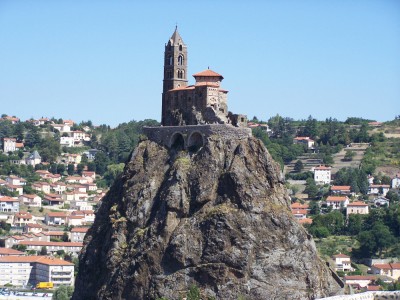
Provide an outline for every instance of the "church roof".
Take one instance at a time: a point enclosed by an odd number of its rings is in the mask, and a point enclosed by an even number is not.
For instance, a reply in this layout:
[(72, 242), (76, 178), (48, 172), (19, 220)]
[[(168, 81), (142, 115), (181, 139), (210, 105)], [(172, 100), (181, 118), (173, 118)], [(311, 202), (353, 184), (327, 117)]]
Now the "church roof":
[(170, 39), (171, 45), (173, 45), (184, 44), (184, 43), (177, 29), (177, 28), (176, 26), (175, 30)]
[(209, 69), (205, 70), (201, 72), (194, 74), (193, 77), (220, 77), (220, 79), (223, 79), (223, 76)]
[(38, 152), (38, 151), (35, 150), (29, 157), (29, 159), (41, 159), (41, 157)]

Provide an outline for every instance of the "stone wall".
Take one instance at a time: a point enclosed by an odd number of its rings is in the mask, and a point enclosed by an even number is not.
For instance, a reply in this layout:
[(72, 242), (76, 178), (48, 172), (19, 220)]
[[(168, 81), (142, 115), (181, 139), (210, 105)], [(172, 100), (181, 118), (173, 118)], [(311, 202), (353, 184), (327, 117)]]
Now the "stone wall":
[[(232, 139), (244, 139), (250, 137), (252, 134), (250, 128), (241, 128), (226, 124), (210, 124), (206, 125), (173, 126), (149, 127), (143, 127), (144, 132), (150, 140), (169, 148), (173, 146), (175, 142), (183, 137), (184, 147), (186, 149), (191, 146), (203, 146), (198, 144), (200, 143), (205, 144), (210, 136), (217, 135), (221, 139), (229, 140)], [(198, 140), (200, 135), (202, 137), (202, 141)]]

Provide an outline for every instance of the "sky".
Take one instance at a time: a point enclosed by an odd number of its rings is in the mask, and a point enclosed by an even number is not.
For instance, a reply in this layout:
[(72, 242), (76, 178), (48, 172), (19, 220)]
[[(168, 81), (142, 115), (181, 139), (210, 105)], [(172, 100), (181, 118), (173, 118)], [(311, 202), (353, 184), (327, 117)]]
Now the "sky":
[[(360, 117), (381, 121), (393, 120), (400, 112), (400, 0), (301, 0), (264, 1), (256, 0), (151, 1), (59, 0), (0, 0), (0, 114), (14, 115), (23, 120), (42, 117), (71, 119), (77, 122), (91, 120), (95, 125), (106, 124), (113, 126), (133, 120), (155, 119), (160, 121), (164, 46), (171, 36), (176, 26), (188, 48), (188, 73), (193, 74), (209, 68), (223, 75), (222, 88), (228, 90), (228, 106), (230, 111), (265, 120), (277, 114), (298, 120), (305, 119), (310, 115), (319, 120), (331, 117), (343, 121), (348, 117)], [(190, 75), (189, 84), (195, 83)]]

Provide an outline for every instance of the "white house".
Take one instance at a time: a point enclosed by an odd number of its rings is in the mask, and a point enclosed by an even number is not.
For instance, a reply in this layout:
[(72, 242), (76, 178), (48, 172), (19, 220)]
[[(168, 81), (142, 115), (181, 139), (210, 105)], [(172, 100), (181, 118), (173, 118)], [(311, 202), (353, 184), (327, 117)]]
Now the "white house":
[(83, 242), (85, 236), (89, 228), (87, 227), (75, 227), (71, 229), (71, 238), (70, 236), (71, 242)]
[(16, 139), (14, 138), (3, 138), (3, 149), (4, 153), (12, 152), (16, 151)]
[(24, 226), (27, 224), (31, 224), (35, 223), (33, 215), (27, 212), (18, 212), (20, 213), (16, 213), (14, 217), (14, 225), (17, 226), (23, 227)]
[(60, 137), (60, 144), (61, 146), (72, 147), (74, 146), (74, 138), (69, 136), (64, 136)]
[(309, 137), (296, 137), (293, 139), (293, 143), (296, 144), (301, 144), (306, 146), (308, 150), (309, 149), (313, 149), (315, 145), (315, 141), (313, 140)]
[(29, 165), (35, 166), (41, 163), (41, 157), (38, 152), (38, 151), (34, 150), (26, 159), (26, 164)]
[(369, 212), (369, 208), (368, 204), (365, 203), (360, 201), (356, 201), (348, 204), (346, 209), (346, 213), (347, 215), (352, 214), (368, 214)]
[(63, 225), (67, 223), (68, 216), (66, 213), (62, 212), (48, 212), (45, 216), (45, 223), (48, 225)]
[(19, 200), (24, 204), (29, 206), (30, 207), (41, 207), (42, 205), (42, 198), (39, 196), (35, 194), (24, 194), (19, 196)]
[(333, 255), (333, 257), (332, 257), (335, 263), (335, 271), (342, 271), (346, 272), (349, 271), (353, 271), (353, 269), (351, 266), (351, 257), (344, 254), (336, 254), (338, 255)]
[(390, 185), (380, 184), (370, 184), (369, 187), (368, 194), (381, 195), (386, 196), (387, 193), (390, 189)]
[(328, 196), (326, 200), (326, 202), (327, 206), (331, 206), (333, 210), (334, 209), (337, 209), (346, 208), (349, 203), (349, 198), (346, 196)]
[(385, 205), (389, 206), (390, 200), (382, 196), (381, 196), (379, 197), (378, 197), (374, 199), (373, 200), (373, 201), (375, 205), (380, 207), (383, 206), (387, 206)]
[(353, 275), (351, 276), (346, 276), (344, 277), (345, 281), (345, 284), (350, 285), (357, 285), (361, 287), (365, 287), (371, 283), (373, 281), (377, 279), (377, 276), (369, 276), (357, 275)]
[(391, 184), (392, 188), (400, 188), (400, 174), (396, 174), (396, 175), (392, 180)]
[(398, 262), (396, 263), (391, 263), (377, 264), (373, 264), (371, 268), (373, 274), (382, 275), (387, 276), (395, 280), (398, 280), (400, 276), (400, 263)]
[(74, 243), (70, 242), (55, 242), (33, 241), (29, 241), (25, 240), (19, 242), (20, 245), (24, 245), (27, 246), (27, 250), (32, 250), (39, 251), (43, 248), (41, 247), (46, 247), (47, 251), (50, 252), (55, 253), (60, 250), (64, 250), (64, 252), (69, 253), (78, 254), (81, 250), (83, 246), (83, 244), (78, 242)]
[(20, 204), (18, 199), (16, 199), (6, 196), (2, 196), (4, 197), (0, 197), (0, 211), (3, 212), (19, 212), (19, 210)]
[(314, 168), (314, 179), (317, 184), (329, 184), (331, 180), (331, 167), (321, 166), (319, 166)]

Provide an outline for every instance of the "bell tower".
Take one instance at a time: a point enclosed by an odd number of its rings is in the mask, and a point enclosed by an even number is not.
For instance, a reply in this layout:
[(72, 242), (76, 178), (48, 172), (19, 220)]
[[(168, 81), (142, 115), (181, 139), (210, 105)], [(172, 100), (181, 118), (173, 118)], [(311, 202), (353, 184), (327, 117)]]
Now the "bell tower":
[(166, 110), (168, 106), (167, 99), (167, 91), (177, 88), (182, 87), (186, 87), (188, 82), (187, 77), (187, 47), (184, 43), (178, 31), (176, 26), (175, 30), (168, 42), (165, 44), (164, 59), (164, 71), (163, 82), (162, 105), (162, 119), (161, 121), (164, 126), (165, 116)]

